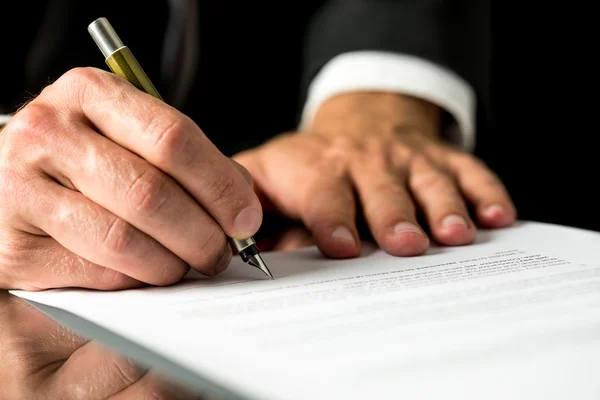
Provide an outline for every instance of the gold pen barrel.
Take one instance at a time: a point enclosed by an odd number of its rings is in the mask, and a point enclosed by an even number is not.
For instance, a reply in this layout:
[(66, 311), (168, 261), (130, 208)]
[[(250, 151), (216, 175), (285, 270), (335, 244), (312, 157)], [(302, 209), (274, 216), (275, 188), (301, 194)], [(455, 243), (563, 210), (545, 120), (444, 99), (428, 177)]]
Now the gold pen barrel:
[(125, 46), (106, 18), (101, 17), (97, 19), (88, 26), (88, 31), (91, 36), (105, 57), (105, 61), (113, 73), (117, 74), (131, 83), (139, 89), (161, 100), (162, 98), (138, 62), (129, 48)]

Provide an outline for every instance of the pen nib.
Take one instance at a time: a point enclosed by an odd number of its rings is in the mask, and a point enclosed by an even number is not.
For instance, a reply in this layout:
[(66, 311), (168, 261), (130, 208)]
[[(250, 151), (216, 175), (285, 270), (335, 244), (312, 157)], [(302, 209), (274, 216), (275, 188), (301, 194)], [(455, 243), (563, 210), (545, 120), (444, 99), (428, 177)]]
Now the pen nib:
[(248, 264), (249, 264), (261, 270), (262, 271), (273, 280), (274, 278), (264, 262), (262, 258), (259, 254), (255, 254), (257, 255), (253, 255), (248, 258)]

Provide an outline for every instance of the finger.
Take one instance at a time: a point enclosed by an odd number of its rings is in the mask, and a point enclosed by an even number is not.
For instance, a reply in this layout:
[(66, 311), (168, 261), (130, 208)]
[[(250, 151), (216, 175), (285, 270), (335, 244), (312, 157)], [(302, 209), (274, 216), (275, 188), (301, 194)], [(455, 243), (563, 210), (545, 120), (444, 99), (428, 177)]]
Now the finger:
[(112, 397), (111, 400), (145, 399), (150, 398), (156, 400), (196, 400), (201, 399), (202, 391), (189, 389), (184, 385), (169, 379), (165, 375), (155, 371), (150, 371), (139, 380)]
[(505, 187), (494, 173), (481, 161), (467, 154), (457, 154), (449, 158), (449, 162), (464, 195), (473, 206), (478, 221), (482, 226), (490, 228), (499, 228), (509, 226), (515, 221), (517, 212), (515, 207)]
[(41, 96), (51, 97), (55, 102), (65, 98), (71, 100), (61, 104), (67, 118), (77, 118), (83, 113), (106, 137), (137, 154), (174, 178), (207, 210), (229, 236), (237, 238), (247, 238), (258, 230), (262, 217), (260, 203), (241, 173), (208, 139), (200, 129), (191, 119), (165, 103), (137, 89), (123, 79), (113, 74), (93, 68), (80, 68), (69, 71)]
[(217, 267), (222, 270), (220, 262), (225, 263), (227, 256), (227, 240), (220, 226), (173, 179), (139, 157), (98, 134), (84, 124), (76, 122), (69, 126), (74, 132), (70, 135), (66, 135), (62, 143), (60, 157), (53, 157), (42, 167), (52, 176), (67, 176), (73, 186), (88, 198), (159, 242), (193, 268), (208, 275), (214, 275)]
[(470, 219), (467, 207), (456, 185), (449, 177), (434, 166), (424, 157), (419, 155), (414, 157), (411, 162), (409, 178), (409, 186), (414, 197), (424, 213), (433, 236), (440, 243), (446, 245), (462, 245), (470, 243), (475, 239), (476, 231), (474, 223)]
[(384, 150), (370, 151), (355, 159), (351, 171), (361, 202), (365, 219), (373, 237), (380, 247), (390, 254), (398, 256), (410, 256), (422, 254), (426, 251), (429, 245), (429, 239), (417, 223), (415, 207), (412, 199), (404, 184), (404, 177), (396, 172)]
[(329, 171), (316, 177), (308, 187), (301, 206), (301, 217), (304, 223), (311, 233), (317, 246), (325, 256), (333, 258), (342, 258), (355, 257), (360, 254), (360, 242), (356, 227), (356, 205), (351, 184), (346, 175), (340, 172)]
[[(115, 270), (94, 264), (66, 249), (50, 237), (31, 235), (27, 233), (17, 233), (18, 237), (11, 239), (20, 243), (20, 247), (29, 249), (14, 266), (12, 271), (4, 271), (5, 279), (0, 278), (0, 287), (21, 290), (36, 291), (57, 288), (73, 287), (104, 290), (119, 290), (140, 287), (143, 283)], [(19, 267), (19, 271), (13, 270)]]
[(92, 263), (112, 269), (139, 281), (155, 285), (166, 285), (178, 282), (188, 270), (188, 265), (159, 243), (130, 224), (88, 199), (80, 193), (64, 188), (49, 180), (40, 179), (32, 183), (31, 195), (26, 200), (27, 208), (22, 210), (24, 219), (29, 223), (40, 228), (67, 249)]

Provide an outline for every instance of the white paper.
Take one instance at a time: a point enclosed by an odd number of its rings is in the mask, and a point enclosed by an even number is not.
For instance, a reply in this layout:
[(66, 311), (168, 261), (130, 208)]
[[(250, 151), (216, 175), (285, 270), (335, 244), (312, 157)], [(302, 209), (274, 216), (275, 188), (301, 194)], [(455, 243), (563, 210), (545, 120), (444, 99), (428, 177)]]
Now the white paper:
[(276, 280), (263, 279), (262, 273), (235, 259), (224, 274), (211, 280), (191, 274), (187, 280), (168, 288), (148, 288), (117, 292), (62, 290), (32, 293), (16, 291), (16, 295), (74, 313), (146, 347), (205, 378), (252, 399), (280, 400), (331, 399), (600, 399), (600, 237), (598, 233), (536, 223), (520, 223), (513, 228), (479, 233), (476, 245), (430, 249), (427, 255), (400, 259), (368, 246), (360, 258), (351, 260), (327, 260), (314, 248), (278, 253), (262, 253)]

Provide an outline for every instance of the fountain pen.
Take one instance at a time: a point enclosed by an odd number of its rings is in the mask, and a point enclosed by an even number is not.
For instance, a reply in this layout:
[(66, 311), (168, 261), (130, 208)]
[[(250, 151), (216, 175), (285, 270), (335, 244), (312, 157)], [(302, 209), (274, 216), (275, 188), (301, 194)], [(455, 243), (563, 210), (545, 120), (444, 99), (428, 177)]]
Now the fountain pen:
[[(125, 46), (111, 25), (106, 18), (102, 17), (94, 21), (88, 25), (88, 31), (104, 56), (106, 63), (112, 72), (127, 80), (137, 88), (163, 101), (163, 99), (139, 64), (129, 48)], [(238, 253), (242, 260), (246, 263), (261, 270), (267, 276), (274, 279), (259, 253), (258, 248), (254, 239), (250, 237), (251, 238), (240, 240), (229, 237), (229, 241), (234, 251)]]

